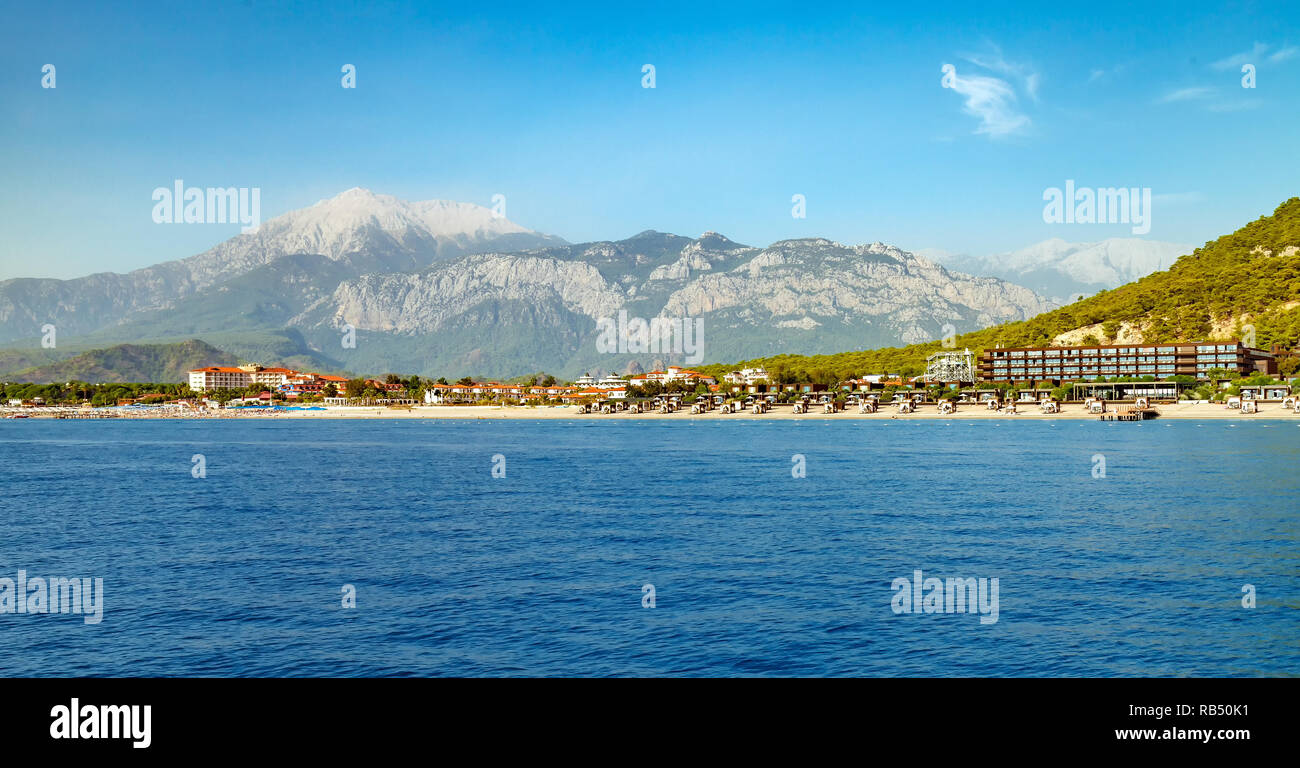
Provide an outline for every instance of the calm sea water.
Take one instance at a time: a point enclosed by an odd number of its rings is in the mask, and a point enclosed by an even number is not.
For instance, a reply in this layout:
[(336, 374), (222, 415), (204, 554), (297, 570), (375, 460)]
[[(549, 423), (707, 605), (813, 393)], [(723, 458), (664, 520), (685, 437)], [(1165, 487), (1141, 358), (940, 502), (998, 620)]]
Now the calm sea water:
[[(617, 422), (594, 417), (561, 422), (439, 421), (1, 422), (0, 576), (97, 576), (105, 579), (105, 620), (93, 626), (72, 615), (0, 615), (0, 675), (354, 676), (515, 675), (1229, 676), (1300, 675), (1300, 427), (1286, 422), (1102, 424), (1098, 422), (690, 421), (688, 416)], [(999, 621), (985, 626), (971, 614), (894, 615), (891, 582), (920, 568), (927, 576), (999, 578)], [(341, 607), (343, 584), (356, 585), (356, 609)], [(191, 477), (193, 454), (205, 456), (207, 478)], [(794, 454), (805, 457), (807, 478), (791, 477)], [(1244, 584), (1255, 585), (1257, 606), (1241, 607)], [(642, 608), (643, 584), (655, 586), (655, 608)], [(495, 454), (505, 457), (505, 478), (491, 476)], [(1093, 477), (1096, 454), (1105, 456), (1106, 477)]]

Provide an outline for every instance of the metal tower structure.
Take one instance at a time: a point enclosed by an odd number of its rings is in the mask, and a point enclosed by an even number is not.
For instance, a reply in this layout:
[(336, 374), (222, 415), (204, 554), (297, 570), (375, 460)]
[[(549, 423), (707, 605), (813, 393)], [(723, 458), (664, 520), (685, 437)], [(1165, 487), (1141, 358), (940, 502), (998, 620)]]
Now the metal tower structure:
[(943, 351), (937, 352), (927, 357), (926, 371), (922, 379), (928, 383), (975, 383), (974, 355), (968, 348), (963, 351)]

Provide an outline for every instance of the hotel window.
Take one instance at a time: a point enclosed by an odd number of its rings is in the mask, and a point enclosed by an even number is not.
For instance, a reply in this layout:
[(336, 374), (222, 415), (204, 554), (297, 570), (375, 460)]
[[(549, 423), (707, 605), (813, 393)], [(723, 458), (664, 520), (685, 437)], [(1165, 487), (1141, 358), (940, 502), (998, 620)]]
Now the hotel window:
[(1042, 357), (1044, 353), (1040, 350), (1035, 350), (1033, 351), (1029, 351), (1025, 354), (1029, 357)]
[(1154, 347), (1144, 347), (1139, 350), (1140, 354), (1154, 354), (1156, 350)]
[(1164, 354), (1177, 353), (1177, 347), (1161, 347), (1157, 349), (1159, 353)]
[(1233, 345), (1218, 345), (1218, 352), (1235, 352), (1237, 348)]
[(1222, 362), (1236, 362), (1236, 356), (1228, 354), (1221, 354), (1217, 356), (1218, 360)]
[(1209, 345), (1207, 346), (1197, 346), (1196, 351), (1199, 353), (1208, 352), (1212, 353), (1216, 351), (1216, 347), (1213, 345)]
[(1024, 357), (1025, 353), (1022, 351), (1014, 351), (1009, 354), (1013, 358), (1019, 358)]

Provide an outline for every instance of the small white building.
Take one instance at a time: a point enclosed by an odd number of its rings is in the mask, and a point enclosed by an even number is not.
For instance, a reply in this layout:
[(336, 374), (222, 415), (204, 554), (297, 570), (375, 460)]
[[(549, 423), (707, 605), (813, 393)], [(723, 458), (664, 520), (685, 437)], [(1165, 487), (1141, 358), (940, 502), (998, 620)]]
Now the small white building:
[(644, 384), (650, 381), (657, 381), (665, 384), (674, 381), (682, 381), (689, 384), (702, 383), (710, 385), (718, 383), (713, 377), (688, 369), (677, 366), (669, 366), (665, 371), (653, 371), (643, 374), (635, 375), (630, 378), (630, 384)]
[(763, 368), (746, 368), (729, 372), (723, 377), (725, 382), (735, 384), (742, 384), (747, 386), (766, 381), (770, 381), (768, 372)]

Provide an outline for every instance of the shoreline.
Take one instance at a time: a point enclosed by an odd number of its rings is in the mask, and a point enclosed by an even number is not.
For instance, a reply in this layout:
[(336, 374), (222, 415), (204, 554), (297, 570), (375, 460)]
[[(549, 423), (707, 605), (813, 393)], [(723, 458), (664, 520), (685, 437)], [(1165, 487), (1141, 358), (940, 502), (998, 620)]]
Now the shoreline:
[[(1060, 413), (1045, 414), (1033, 403), (1017, 414), (1002, 413), (973, 405), (958, 408), (954, 413), (942, 414), (931, 403), (910, 414), (899, 414), (895, 408), (885, 407), (875, 414), (860, 414), (854, 407), (830, 415), (814, 409), (804, 414), (795, 414), (791, 408), (781, 407), (760, 415), (745, 411), (727, 415), (716, 410), (692, 415), (687, 409), (672, 413), (579, 413), (575, 406), (419, 406), (403, 409), (380, 406), (330, 406), (318, 411), (238, 411), (160, 412), (146, 411), (100, 415), (86, 409), (40, 410), (29, 408), (0, 410), (0, 418), (10, 418), (16, 414), (31, 419), (82, 421), (105, 420), (236, 420), (259, 419), (326, 420), (372, 419), (377, 420), (501, 419), (530, 420), (578, 419), (593, 421), (646, 420), (718, 421), (737, 420), (939, 420), (1056, 421), (1101, 420), (1099, 414), (1086, 412), (1081, 404), (1062, 404)], [(1300, 415), (1283, 408), (1279, 402), (1262, 404), (1258, 413), (1249, 414), (1215, 403), (1189, 402), (1154, 406), (1160, 420), (1294, 420), (1300, 423)]]

